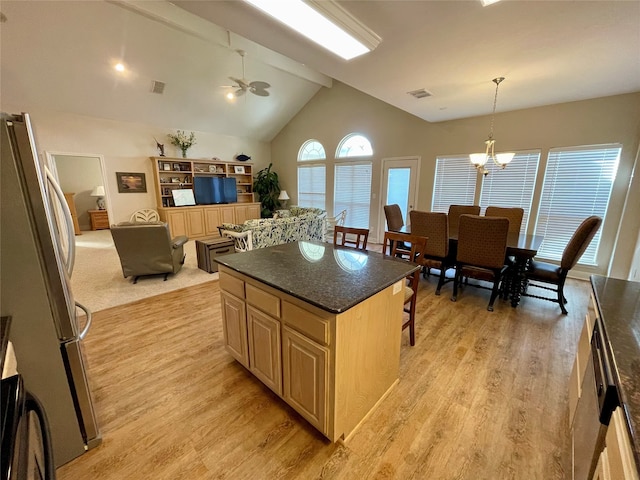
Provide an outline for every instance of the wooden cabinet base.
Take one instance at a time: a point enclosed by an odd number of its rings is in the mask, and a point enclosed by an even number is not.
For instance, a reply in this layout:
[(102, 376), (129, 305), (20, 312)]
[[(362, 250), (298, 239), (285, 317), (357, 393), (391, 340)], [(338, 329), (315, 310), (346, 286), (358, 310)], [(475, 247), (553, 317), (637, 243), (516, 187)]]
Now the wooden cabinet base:
[(346, 441), (387, 395), (398, 381), (399, 374), (403, 296), (402, 289), (390, 286), (341, 314), (332, 314), (223, 266), (219, 266), (225, 347), (233, 356), (331, 441)]
[(183, 207), (158, 208), (159, 215), (161, 220), (168, 223), (172, 237), (185, 235), (190, 239), (209, 237), (219, 237), (220, 235), (217, 227), (224, 223), (242, 223), (246, 220), (260, 218), (260, 203), (239, 203), (237, 204), (207, 205)]
[(109, 229), (110, 227), (108, 213), (106, 210), (88, 210), (89, 216), (90, 214), (91, 228), (92, 230)]

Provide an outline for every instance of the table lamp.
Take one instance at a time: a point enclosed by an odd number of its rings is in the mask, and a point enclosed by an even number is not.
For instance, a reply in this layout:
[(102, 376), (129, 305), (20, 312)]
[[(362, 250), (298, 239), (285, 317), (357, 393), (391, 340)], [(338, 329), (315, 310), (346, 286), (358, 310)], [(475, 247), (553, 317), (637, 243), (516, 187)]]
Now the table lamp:
[(281, 190), (279, 195), (278, 199), (282, 204), (285, 209), (287, 201), (291, 198), (288, 195), (286, 190)]
[(105, 210), (105, 199), (104, 201), (105, 191), (104, 186), (100, 185), (95, 187), (94, 188), (91, 193), (90, 196), (97, 197), (97, 202), (96, 200), (97, 208), (100, 210)]

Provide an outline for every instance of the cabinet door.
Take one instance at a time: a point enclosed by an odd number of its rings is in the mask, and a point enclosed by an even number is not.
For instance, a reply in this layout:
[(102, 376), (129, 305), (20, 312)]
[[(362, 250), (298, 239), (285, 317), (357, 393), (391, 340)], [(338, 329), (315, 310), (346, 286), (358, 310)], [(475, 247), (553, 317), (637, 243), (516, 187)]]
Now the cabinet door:
[(281, 344), (280, 331), (280, 322), (273, 318), (248, 305), (247, 309), (250, 367), (250, 371), (267, 386), (280, 396), (282, 395)]
[(234, 206), (228, 206), (226, 207), (220, 207), (220, 213), (221, 219), (223, 223), (239, 223), (235, 221), (235, 219)]
[(236, 224), (241, 224), (245, 221), (251, 219), (260, 219), (260, 209), (258, 205), (235, 205)]
[(599, 457), (595, 471), (591, 480), (611, 480), (609, 468), (608, 455), (606, 446), (601, 453)]
[(186, 212), (187, 223), (188, 229), (188, 237), (200, 237), (205, 235), (205, 231), (203, 213), (202, 209), (188, 209)]
[(611, 417), (608, 429), (606, 435), (606, 446), (608, 469), (611, 480), (638, 480), (638, 468), (635, 464), (634, 456), (623, 410), (621, 407), (617, 407)]
[(218, 207), (204, 207), (204, 211), (205, 229), (207, 235), (215, 235), (219, 236), (219, 231), (217, 227), (221, 225), (222, 223), (220, 219), (220, 211)]
[(327, 421), (326, 414), (328, 401), (327, 397), (328, 377), (328, 350), (291, 329), (283, 325), (282, 343), (283, 355), (283, 398), (315, 427), (325, 434), (327, 433)]
[(166, 220), (169, 225), (170, 231), (172, 237), (183, 235), (188, 235), (188, 229), (187, 225), (186, 218), (184, 211), (174, 211), (166, 210)]
[(247, 333), (247, 327), (245, 307), (245, 302), (223, 291), (221, 293), (221, 304), (223, 320), (223, 329), (225, 349), (238, 361), (247, 368), (249, 368), (248, 342)]

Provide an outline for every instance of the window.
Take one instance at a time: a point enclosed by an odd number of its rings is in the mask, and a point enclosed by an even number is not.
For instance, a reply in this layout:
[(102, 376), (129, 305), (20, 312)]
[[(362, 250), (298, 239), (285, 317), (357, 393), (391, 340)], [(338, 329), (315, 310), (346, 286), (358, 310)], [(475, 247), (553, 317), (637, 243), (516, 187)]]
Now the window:
[(313, 207), (322, 209), (326, 209), (325, 196), (326, 198), (326, 169), (325, 165), (302, 165), (298, 167), (298, 205), (305, 207)]
[[(335, 164), (334, 171), (334, 213), (347, 209), (345, 224), (351, 227), (360, 228), (369, 228), (372, 168), (372, 161), (350, 161)], [(368, 139), (361, 134), (351, 133), (343, 138), (339, 144), (336, 153), (336, 159), (369, 156), (373, 154), (372, 146)]]
[(481, 212), (482, 216), (487, 206), (512, 207), (518, 207), (523, 208), (524, 212), (520, 233), (525, 233), (527, 229), (527, 224), (529, 217), (541, 151), (531, 151), (527, 152), (518, 152), (511, 163), (504, 170), (492, 163), (487, 165), (490, 174), (483, 177), (480, 199)]
[(477, 178), (477, 171), (470, 163), (468, 155), (464, 156), (438, 157), (436, 161), (435, 183), (432, 204), (432, 212), (448, 212), (450, 204), (470, 205), (474, 205), (475, 190)]
[(345, 224), (351, 227), (362, 228), (369, 228), (369, 219), (371, 188), (372, 162), (354, 164), (350, 163), (343, 163), (335, 165), (334, 211), (339, 212), (346, 209), (347, 213)]
[(298, 159), (299, 164), (297, 173), (298, 193), (298, 206), (311, 207), (326, 209), (326, 171), (325, 162), (326, 156), (324, 148), (321, 143), (316, 140), (310, 139), (303, 144), (299, 150)]
[(336, 158), (343, 158), (367, 156), (373, 156), (373, 151), (370, 143), (367, 138), (359, 134), (354, 133), (346, 136), (340, 143), (337, 150)]
[[(592, 215), (605, 217), (621, 153), (621, 145), (608, 145), (550, 149), (540, 203), (538, 219), (535, 233), (545, 237), (537, 256), (560, 261), (565, 247), (576, 229), (585, 218)], [(596, 258), (601, 236), (600, 228), (579, 261), (583, 264), (596, 265)]]

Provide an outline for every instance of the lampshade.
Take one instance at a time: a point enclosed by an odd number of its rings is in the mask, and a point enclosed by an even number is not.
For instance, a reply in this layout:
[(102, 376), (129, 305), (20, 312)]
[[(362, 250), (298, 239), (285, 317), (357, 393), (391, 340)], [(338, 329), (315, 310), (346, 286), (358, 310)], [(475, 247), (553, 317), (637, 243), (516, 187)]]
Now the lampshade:
[(104, 186), (100, 185), (95, 187), (94, 188), (91, 193), (90, 196), (98, 197), (102, 197), (105, 196), (105, 191)]
[(281, 190), (279, 195), (278, 200), (289, 200), (290, 198), (288, 195), (286, 190)]

